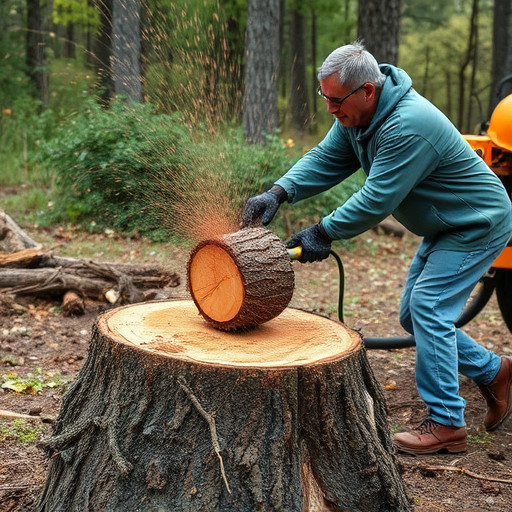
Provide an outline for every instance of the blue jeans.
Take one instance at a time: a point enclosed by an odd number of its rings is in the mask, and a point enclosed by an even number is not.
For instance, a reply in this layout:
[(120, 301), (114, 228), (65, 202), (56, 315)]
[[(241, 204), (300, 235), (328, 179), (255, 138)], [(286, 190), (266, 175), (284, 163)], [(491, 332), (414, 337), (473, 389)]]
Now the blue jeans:
[(438, 423), (459, 427), (465, 425), (464, 416), (465, 401), (459, 394), (459, 372), (475, 381), (479, 385), (491, 383), (500, 368), (501, 360), (498, 355), (482, 346), (454, 325), (472, 291), (479, 279), (489, 268), (509, 240), (507, 235), (491, 246), (469, 252), (436, 249), (435, 245), (424, 240), (420, 245), (411, 263), (400, 305), (400, 322), (406, 331), (414, 335), (416, 342), (416, 384), (419, 393), (429, 410), (429, 416)]

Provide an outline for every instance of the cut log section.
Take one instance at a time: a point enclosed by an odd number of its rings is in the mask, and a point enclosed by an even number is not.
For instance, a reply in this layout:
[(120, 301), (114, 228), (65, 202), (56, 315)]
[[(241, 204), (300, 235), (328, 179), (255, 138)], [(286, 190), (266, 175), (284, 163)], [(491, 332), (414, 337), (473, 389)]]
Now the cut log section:
[(64, 295), (62, 302), (62, 311), (63, 315), (67, 317), (72, 316), (79, 316), (85, 313), (85, 303), (82, 297), (76, 293), (72, 291), (67, 291)]
[(389, 433), (384, 397), (368, 363), (360, 335), (336, 321), (287, 307), (278, 317), (254, 329), (241, 332), (221, 332), (202, 319), (192, 301), (182, 300), (129, 305), (107, 312), (98, 319), (93, 332), (88, 358), (66, 395), (51, 438), (45, 443), (50, 455), (49, 470), (37, 511), (90, 510), (145, 510), (235, 512), (303, 512), (326, 511), (378, 512), (412, 510), (396, 461)]
[(192, 251), (188, 264), (188, 286), (193, 299), (202, 316), (215, 327), (222, 330), (244, 329), (267, 322), (281, 313), (288, 305), (293, 295), (294, 283), (293, 266), (283, 243), (275, 234), (264, 228), (249, 228), (215, 239), (202, 241)]

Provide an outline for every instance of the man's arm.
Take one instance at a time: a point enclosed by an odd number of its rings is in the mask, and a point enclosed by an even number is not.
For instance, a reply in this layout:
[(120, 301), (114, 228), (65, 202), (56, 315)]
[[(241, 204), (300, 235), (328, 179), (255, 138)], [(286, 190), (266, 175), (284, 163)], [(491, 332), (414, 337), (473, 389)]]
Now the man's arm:
[(310, 151), (267, 191), (252, 197), (247, 201), (242, 216), (242, 228), (261, 222), (265, 226), (269, 224), (284, 201), (294, 202), (312, 196), (330, 188), (340, 182), (361, 167), (356, 159), (351, 146), (341, 133), (341, 126), (336, 122), (322, 142)]

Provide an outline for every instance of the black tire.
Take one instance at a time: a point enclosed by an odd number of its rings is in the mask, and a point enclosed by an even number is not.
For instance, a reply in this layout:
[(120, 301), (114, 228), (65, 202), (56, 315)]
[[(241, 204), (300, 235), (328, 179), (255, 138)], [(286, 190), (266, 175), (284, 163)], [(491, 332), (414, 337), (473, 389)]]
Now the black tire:
[(506, 324), (510, 332), (512, 332), (512, 269), (497, 269), (495, 277), (496, 285), (496, 291), (499, 308)]
[(492, 273), (487, 273), (479, 280), (458, 319), (456, 320), (455, 325), (458, 328), (465, 325), (474, 318), (485, 306), (488, 302), (496, 286), (496, 281), (494, 272)]

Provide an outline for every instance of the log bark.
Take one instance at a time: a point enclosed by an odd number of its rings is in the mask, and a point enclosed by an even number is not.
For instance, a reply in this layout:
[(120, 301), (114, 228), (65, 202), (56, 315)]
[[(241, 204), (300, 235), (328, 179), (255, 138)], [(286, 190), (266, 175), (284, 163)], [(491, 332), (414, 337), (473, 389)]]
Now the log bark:
[(246, 329), (261, 324), (274, 318), (286, 308), (292, 298), (294, 286), (294, 276), (292, 263), (283, 243), (276, 235), (267, 229), (258, 227), (245, 229), (215, 239), (202, 241), (192, 251), (188, 264), (188, 286), (194, 301), (203, 317), (215, 327), (222, 330)]
[(39, 249), (28, 248), (30, 249), (23, 249), (12, 253), (8, 252), (0, 252), (0, 267), (17, 268), (24, 268), (33, 267), (38, 265), (44, 253)]
[(37, 511), (102, 510), (156, 510), (226, 512), (400, 511), (412, 510), (396, 461), (390, 438), (383, 394), (371, 371), (360, 336), (338, 322), (288, 307), (280, 316), (250, 331), (224, 332), (215, 329), (199, 315), (192, 300), (146, 303), (118, 308), (99, 317), (94, 328), (88, 358), (65, 397), (53, 434), (46, 444), (50, 456), (49, 471)]

